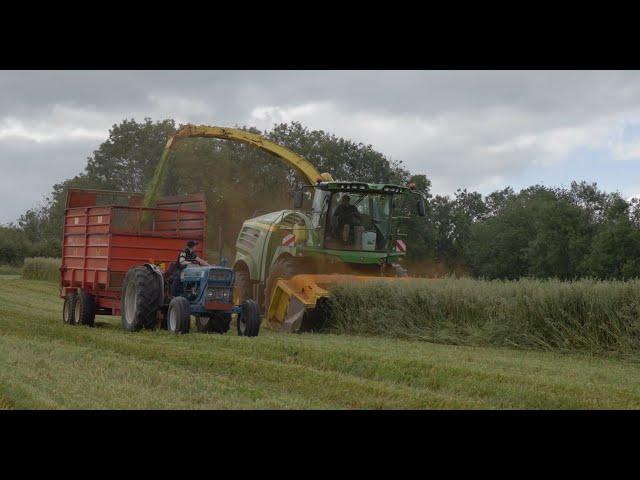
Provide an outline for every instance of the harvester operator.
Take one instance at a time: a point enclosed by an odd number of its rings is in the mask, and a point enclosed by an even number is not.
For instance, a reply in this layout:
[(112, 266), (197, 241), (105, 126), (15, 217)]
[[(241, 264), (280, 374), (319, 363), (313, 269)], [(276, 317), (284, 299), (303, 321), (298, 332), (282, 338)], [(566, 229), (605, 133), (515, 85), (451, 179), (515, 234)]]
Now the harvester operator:
[(177, 296), (178, 292), (178, 288), (180, 281), (180, 272), (189, 265), (195, 264), (197, 265), (206, 266), (210, 265), (206, 261), (197, 256), (194, 249), (198, 242), (193, 240), (188, 240), (186, 248), (180, 251), (178, 258), (172, 269), (170, 277), (170, 291), (172, 296)]
[(360, 213), (355, 205), (350, 205), (350, 196), (346, 194), (341, 197), (340, 202), (333, 215), (336, 237), (341, 237), (343, 243), (347, 243), (353, 230), (353, 226), (358, 225), (361, 217)]

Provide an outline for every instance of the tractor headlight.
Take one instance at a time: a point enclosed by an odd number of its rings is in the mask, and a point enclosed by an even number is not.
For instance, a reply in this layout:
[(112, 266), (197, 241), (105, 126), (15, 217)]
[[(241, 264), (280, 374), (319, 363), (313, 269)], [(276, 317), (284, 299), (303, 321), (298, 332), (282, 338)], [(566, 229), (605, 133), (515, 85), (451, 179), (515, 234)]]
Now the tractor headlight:
[(207, 301), (214, 302), (228, 303), (232, 303), (233, 298), (233, 294), (232, 289), (225, 287), (214, 287), (208, 289), (206, 295)]

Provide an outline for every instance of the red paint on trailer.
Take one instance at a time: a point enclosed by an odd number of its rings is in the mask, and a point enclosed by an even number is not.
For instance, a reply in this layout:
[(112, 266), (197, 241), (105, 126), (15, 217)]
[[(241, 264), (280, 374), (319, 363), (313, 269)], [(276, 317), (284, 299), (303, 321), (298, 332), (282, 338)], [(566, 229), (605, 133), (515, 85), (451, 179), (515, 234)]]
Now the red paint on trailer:
[(165, 269), (173, 262), (189, 240), (197, 240), (196, 253), (202, 258), (206, 258), (206, 204), (204, 194), (189, 195), (159, 198), (155, 208), (142, 208), (143, 195), (134, 193), (94, 190), (68, 189), (64, 220), (61, 277), (61, 296), (79, 289), (95, 296), (97, 308), (111, 310), (111, 314), (119, 314), (122, 282), (126, 273), (130, 268), (148, 263), (163, 264)]

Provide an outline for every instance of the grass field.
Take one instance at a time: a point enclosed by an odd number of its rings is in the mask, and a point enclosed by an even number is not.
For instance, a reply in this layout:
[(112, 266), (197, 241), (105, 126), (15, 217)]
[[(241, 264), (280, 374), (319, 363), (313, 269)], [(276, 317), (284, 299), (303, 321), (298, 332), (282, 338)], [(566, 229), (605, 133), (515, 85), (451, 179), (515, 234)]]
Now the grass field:
[(437, 280), (408, 279), (404, 281), (343, 284), (332, 289), (332, 305), (334, 314), (335, 329), (343, 333), (376, 335), (457, 345), (511, 347), (527, 349), (568, 352), (581, 351), (592, 354), (611, 354), (634, 355), (640, 351), (640, 280), (620, 281), (599, 281), (587, 279), (572, 281), (525, 279), (514, 281), (445, 278)]
[(17, 266), (5, 265), (0, 265), (0, 275), (20, 275), (22, 270), (22, 268)]
[(453, 346), (390, 338), (319, 334), (280, 334), (264, 329), (258, 338), (237, 337), (233, 331), (224, 336), (193, 333), (176, 337), (164, 331), (145, 331), (130, 335), (120, 330), (118, 318), (97, 317), (97, 328), (64, 326), (60, 319), (61, 302), (54, 283), (21, 279), (15, 276), (1, 276), (0, 281), (0, 408), (113, 408), (124, 409), (155, 408), (286, 408), (368, 408), (640, 408), (640, 362), (633, 357), (622, 359), (485, 347)]
[(38, 280), (43, 280), (56, 282), (59, 281), (61, 260), (60, 258), (36, 257), (29, 257), (24, 259), (24, 265), (22, 269), (22, 274), (25, 279)]

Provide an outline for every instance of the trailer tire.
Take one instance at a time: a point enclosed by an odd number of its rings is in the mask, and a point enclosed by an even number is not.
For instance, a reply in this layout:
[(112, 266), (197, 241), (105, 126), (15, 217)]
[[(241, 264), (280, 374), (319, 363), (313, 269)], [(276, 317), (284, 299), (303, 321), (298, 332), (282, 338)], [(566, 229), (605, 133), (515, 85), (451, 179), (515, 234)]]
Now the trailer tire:
[(154, 328), (156, 324), (157, 313), (161, 300), (161, 293), (158, 287), (158, 281), (154, 272), (145, 267), (134, 267), (128, 271), (124, 278), (121, 299), (121, 316), (123, 329), (130, 332), (138, 331), (142, 328)]
[(175, 297), (171, 300), (167, 314), (167, 330), (175, 334), (180, 333), (184, 334), (189, 333), (191, 317), (189, 301), (184, 297)]
[(73, 319), (73, 323), (76, 325), (83, 325), (94, 326), (96, 310), (95, 297), (83, 291), (80, 291), (75, 300), (73, 312), (74, 312)]
[(64, 300), (62, 314), (63, 323), (73, 325), (73, 317), (74, 313), (75, 303), (77, 299), (77, 295), (74, 293), (65, 295)]
[(248, 299), (241, 304), (241, 311), (237, 319), (237, 327), (238, 335), (251, 337), (259, 335), (260, 324), (261, 320), (257, 304), (254, 300)]

